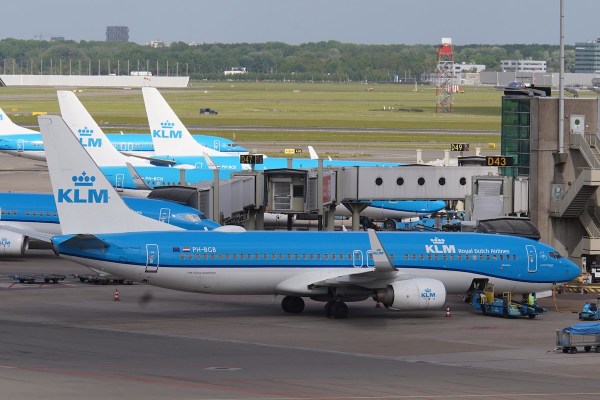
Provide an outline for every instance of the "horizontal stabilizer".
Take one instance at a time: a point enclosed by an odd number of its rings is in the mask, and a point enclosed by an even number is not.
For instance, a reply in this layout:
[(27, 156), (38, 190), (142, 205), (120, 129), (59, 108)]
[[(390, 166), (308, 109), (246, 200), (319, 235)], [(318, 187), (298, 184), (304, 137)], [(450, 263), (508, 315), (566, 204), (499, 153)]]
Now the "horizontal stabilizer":
[(132, 153), (121, 151), (123, 152), (119, 152), (124, 155), (129, 157), (133, 157), (148, 161), (152, 164), (159, 164), (162, 166), (166, 166), (170, 167), (176, 165), (177, 163), (176, 161), (153, 157), (144, 156), (136, 153)]
[(97, 249), (100, 250), (108, 248), (110, 245), (106, 242), (99, 238), (93, 235), (85, 234), (80, 234), (72, 237), (59, 244), (62, 246), (66, 246), (83, 250)]
[(50, 243), (53, 236), (52, 234), (41, 232), (31, 229), (13, 226), (11, 225), (6, 225), (0, 224), (0, 229), (23, 235), (38, 240), (48, 243)]

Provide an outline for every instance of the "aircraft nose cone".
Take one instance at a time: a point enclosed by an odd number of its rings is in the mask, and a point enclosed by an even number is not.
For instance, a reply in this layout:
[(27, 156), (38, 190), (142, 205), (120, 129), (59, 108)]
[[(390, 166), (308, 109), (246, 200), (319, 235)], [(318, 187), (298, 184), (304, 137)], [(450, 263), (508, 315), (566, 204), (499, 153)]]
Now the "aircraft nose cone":
[(578, 277), (581, 273), (581, 269), (578, 265), (571, 261), (565, 258), (562, 261), (567, 264), (565, 266), (566, 274), (567, 278), (566, 281), (569, 281), (574, 279)]

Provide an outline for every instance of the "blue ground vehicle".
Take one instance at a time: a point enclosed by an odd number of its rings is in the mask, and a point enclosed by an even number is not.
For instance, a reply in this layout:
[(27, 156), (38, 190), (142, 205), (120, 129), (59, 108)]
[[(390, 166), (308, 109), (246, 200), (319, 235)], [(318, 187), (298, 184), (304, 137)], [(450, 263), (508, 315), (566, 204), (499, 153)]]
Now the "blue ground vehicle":
[(586, 303), (583, 307), (581, 312), (579, 312), (579, 319), (581, 320), (585, 320), (589, 321), (594, 320), (599, 320), (600, 318), (600, 311), (597, 306), (597, 302), (586, 302)]
[(538, 315), (545, 313), (546, 309), (538, 306), (535, 298), (535, 294), (531, 294), (527, 302), (520, 303), (512, 301), (512, 294), (509, 292), (504, 292), (502, 298), (494, 298), (493, 285), (488, 284), (483, 291), (477, 290), (473, 293), (472, 304), (473, 311), (482, 313), (483, 315), (500, 316), (505, 318), (526, 317), (533, 319)]

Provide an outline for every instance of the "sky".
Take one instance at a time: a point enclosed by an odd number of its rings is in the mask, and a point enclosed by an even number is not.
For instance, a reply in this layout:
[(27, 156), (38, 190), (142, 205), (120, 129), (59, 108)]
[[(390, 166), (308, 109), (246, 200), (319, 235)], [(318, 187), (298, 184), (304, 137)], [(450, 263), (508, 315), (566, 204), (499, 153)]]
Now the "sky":
[[(154, 39), (169, 43), (177, 41), (203, 43), (258, 43), (275, 41), (295, 44), (333, 40), (348, 43), (373, 44), (439, 44), (442, 38), (451, 38), (454, 45), (477, 44), (559, 44), (560, 0), (448, 0), (217, 0), (173, 0), (167, 1), (145, 0), (23, 0), (6, 2), (1, 7), (0, 39), (8, 38), (49, 40), (50, 36), (62, 36), (68, 40), (105, 41), (106, 26), (118, 25), (129, 26), (129, 41), (144, 44)], [(600, 0), (564, 0), (564, 12), (565, 44), (572, 45), (576, 42), (588, 42), (600, 37)]]

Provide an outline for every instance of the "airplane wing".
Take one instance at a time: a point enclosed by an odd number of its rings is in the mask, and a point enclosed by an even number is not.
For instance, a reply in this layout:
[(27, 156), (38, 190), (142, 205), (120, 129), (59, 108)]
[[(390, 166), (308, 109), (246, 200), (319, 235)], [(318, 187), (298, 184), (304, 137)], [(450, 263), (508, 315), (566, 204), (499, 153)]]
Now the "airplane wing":
[(131, 157), (134, 157), (142, 159), (147, 160), (153, 163), (159, 164), (170, 167), (176, 165), (177, 163), (176, 161), (163, 159), (160, 158), (144, 156), (136, 153), (125, 152), (121, 152), (121, 154)]
[(277, 285), (277, 290), (286, 293), (304, 293), (308, 287), (336, 287), (359, 286), (365, 288), (375, 289), (385, 287), (389, 282), (415, 278), (415, 276), (399, 271), (393, 266), (375, 231), (370, 228), (368, 231), (374, 266), (365, 268), (357, 268), (348, 273), (340, 274), (339, 271), (331, 271), (331, 276), (325, 277), (323, 271), (310, 271), (306, 273), (293, 276), (282, 282)]
[(21, 234), (25, 236), (45, 242), (50, 243), (51, 239), (54, 235), (47, 233), (34, 230), (33, 229), (20, 227), (9, 225), (0, 224), (0, 228), (14, 233)]

